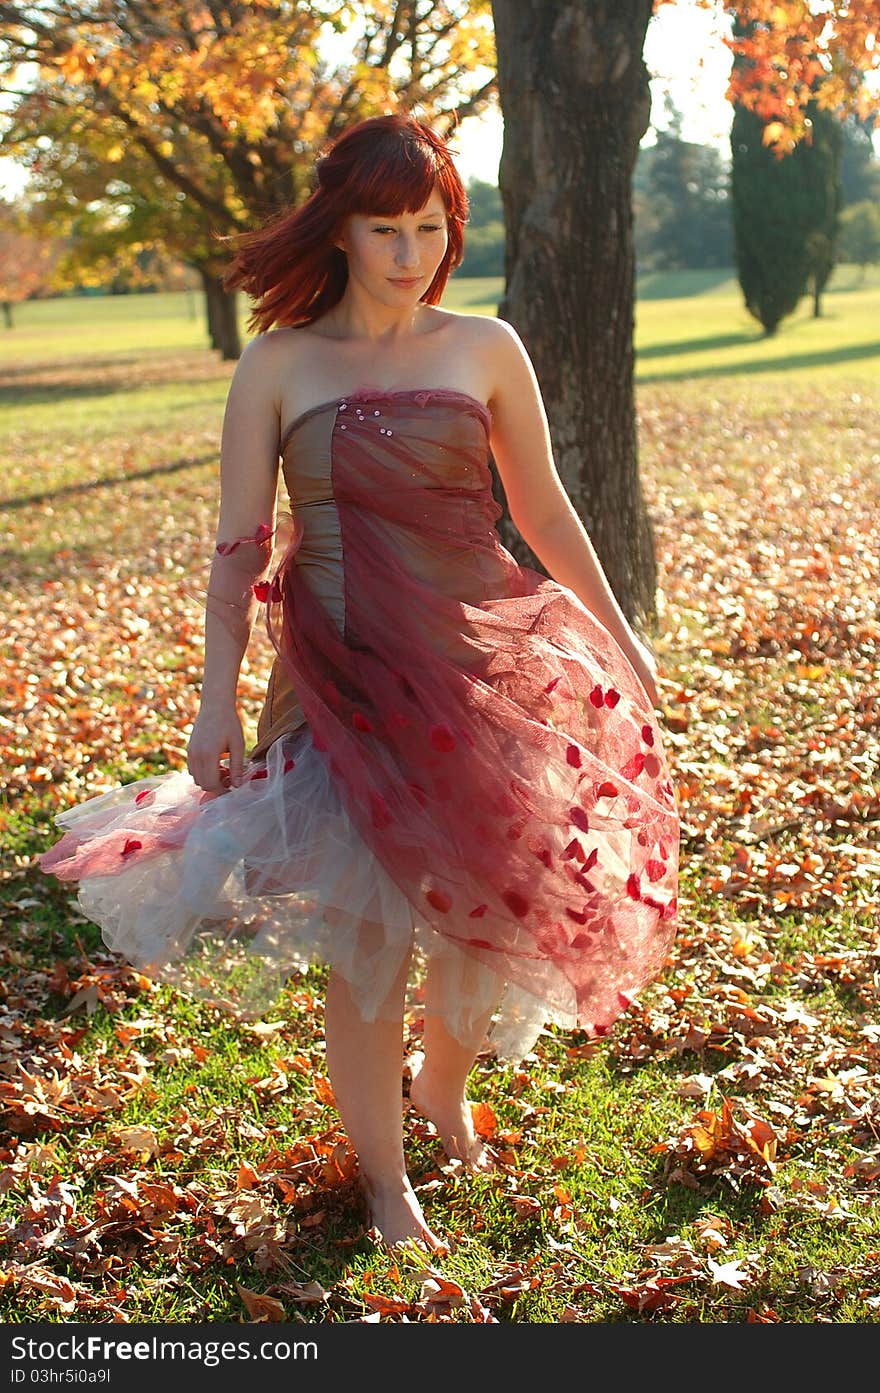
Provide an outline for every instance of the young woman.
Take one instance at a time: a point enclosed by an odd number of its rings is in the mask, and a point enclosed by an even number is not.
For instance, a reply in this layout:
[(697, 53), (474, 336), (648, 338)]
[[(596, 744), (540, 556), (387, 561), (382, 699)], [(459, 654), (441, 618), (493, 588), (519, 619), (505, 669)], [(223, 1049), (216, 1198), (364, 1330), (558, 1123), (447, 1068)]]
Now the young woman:
[[(373, 1222), (389, 1244), (413, 1238), (440, 1249), (406, 1174), (402, 1119), (402, 1025), (414, 947), (425, 963), (423, 1063), (412, 1082), (411, 1103), (433, 1121), (448, 1152), (478, 1170), (490, 1162), (473, 1129), (465, 1081), (487, 1034), (499, 1057), (522, 1058), (546, 1021), (602, 1033), (662, 966), (676, 922), (679, 817), (656, 719), (655, 661), (625, 620), (555, 470), (545, 412), (532, 364), (516, 332), (502, 320), (440, 308), (448, 273), (461, 262), (467, 199), (445, 142), (410, 115), (366, 119), (343, 134), (317, 162), (317, 188), (301, 207), (243, 238), (227, 278), (253, 297), (252, 338), (234, 371), (223, 425), (218, 529), (208, 594), (202, 698), (189, 745), (187, 769), (133, 782), (60, 814), (64, 837), (40, 859), (44, 869), (79, 883), (78, 903), (131, 962), (245, 1016), (266, 1007), (284, 977), (316, 960), (330, 964), (325, 1021), (327, 1066), (341, 1118), (356, 1152)], [(252, 627), (261, 610), (276, 653), (255, 744), (247, 754), (236, 702), (237, 677)], [(492, 450), (514, 522), (554, 579), (518, 565), (499, 540), (488, 458)], [(291, 511), (276, 506), (279, 456)]]

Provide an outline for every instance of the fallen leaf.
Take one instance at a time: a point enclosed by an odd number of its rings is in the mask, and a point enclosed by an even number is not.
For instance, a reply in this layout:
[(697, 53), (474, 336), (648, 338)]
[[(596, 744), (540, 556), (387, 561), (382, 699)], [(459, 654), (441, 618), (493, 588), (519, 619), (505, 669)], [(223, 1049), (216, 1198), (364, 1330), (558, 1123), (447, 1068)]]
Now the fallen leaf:
[(740, 1291), (751, 1279), (749, 1274), (742, 1270), (743, 1264), (743, 1259), (735, 1259), (723, 1264), (718, 1264), (710, 1256), (707, 1260), (711, 1272), (713, 1285), (723, 1285)]
[(257, 1293), (236, 1282), (236, 1288), (252, 1320), (258, 1322), (284, 1322), (286, 1318), (285, 1309), (281, 1302), (272, 1297)]

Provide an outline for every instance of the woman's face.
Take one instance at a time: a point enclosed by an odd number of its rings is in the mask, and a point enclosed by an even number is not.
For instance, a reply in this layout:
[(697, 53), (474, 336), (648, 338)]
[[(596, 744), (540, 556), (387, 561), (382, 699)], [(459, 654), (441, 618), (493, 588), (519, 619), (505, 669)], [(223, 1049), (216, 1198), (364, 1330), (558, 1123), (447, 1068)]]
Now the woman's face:
[(354, 214), (348, 218), (345, 233), (335, 242), (347, 254), (349, 278), (385, 304), (399, 306), (418, 301), (427, 289), (446, 253), (448, 240), (446, 208), (437, 186), (423, 208), (416, 213), (403, 213), (395, 216)]

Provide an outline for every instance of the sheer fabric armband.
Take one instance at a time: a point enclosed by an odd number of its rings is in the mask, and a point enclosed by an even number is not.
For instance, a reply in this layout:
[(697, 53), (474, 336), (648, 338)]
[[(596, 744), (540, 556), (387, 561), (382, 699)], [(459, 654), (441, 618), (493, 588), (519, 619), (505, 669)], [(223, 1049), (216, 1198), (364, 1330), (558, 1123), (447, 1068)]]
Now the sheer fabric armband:
[(212, 558), (207, 589), (204, 602), (207, 612), (215, 615), (244, 647), (249, 639), (261, 603), (266, 603), (273, 583), (268, 578), (273, 555), (273, 540), (277, 531), (267, 522), (261, 522), (252, 536), (237, 537), (217, 543)]

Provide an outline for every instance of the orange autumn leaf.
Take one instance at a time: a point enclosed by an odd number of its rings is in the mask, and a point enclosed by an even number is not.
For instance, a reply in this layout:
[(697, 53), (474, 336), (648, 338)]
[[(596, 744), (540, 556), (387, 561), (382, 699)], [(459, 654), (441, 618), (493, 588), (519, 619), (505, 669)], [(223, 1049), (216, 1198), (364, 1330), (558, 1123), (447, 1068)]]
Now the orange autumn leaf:
[(488, 1103), (482, 1101), (471, 1104), (471, 1113), (474, 1127), (477, 1134), (485, 1139), (491, 1139), (495, 1134), (497, 1127), (497, 1121), (495, 1113)]
[(248, 1163), (243, 1162), (239, 1167), (236, 1179), (236, 1189), (250, 1189), (255, 1187), (259, 1182), (259, 1178), (255, 1170)]
[(329, 1078), (319, 1074), (314, 1075), (314, 1091), (317, 1098), (322, 1104), (329, 1106), (335, 1106), (335, 1098)]

